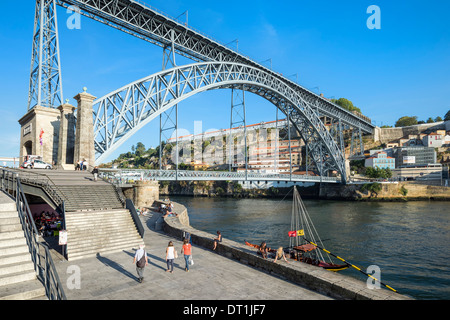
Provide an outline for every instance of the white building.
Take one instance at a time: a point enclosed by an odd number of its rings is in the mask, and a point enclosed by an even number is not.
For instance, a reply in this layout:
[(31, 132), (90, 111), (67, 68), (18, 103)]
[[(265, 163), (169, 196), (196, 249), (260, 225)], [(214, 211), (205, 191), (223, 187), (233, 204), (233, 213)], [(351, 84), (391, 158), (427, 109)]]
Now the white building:
[(439, 133), (434, 132), (429, 134), (423, 138), (423, 145), (427, 147), (429, 147), (438, 148), (442, 146), (444, 136)]

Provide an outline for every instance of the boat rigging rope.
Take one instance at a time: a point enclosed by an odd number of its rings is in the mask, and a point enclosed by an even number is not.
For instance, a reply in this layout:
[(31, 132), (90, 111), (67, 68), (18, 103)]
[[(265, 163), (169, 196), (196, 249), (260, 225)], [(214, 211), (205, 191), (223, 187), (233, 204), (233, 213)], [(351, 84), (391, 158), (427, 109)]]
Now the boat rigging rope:
[(385, 284), (376, 278), (369, 274), (361, 270), (362, 269), (358, 267), (340, 257), (331, 253), (331, 252), (319, 246), (315, 243), (310, 241), (303, 237), (303, 239), (311, 244), (324, 251), (331, 255), (347, 264), (365, 275), (373, 279), (392, 291), (396, 292), (398, 291), (394, 289), (388, 285)]

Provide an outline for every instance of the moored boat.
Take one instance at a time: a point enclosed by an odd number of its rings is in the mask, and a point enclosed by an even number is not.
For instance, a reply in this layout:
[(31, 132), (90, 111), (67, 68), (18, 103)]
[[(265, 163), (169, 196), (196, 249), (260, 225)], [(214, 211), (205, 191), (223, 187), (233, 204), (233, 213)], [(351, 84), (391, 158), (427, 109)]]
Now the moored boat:
[[(324, 256), (317, 246), (304, 238), (312, 239), (316, 243), (320, 243), (323, 248), (324, 246), (301, 199), (296, 187), (294, 187), (293, 203), (292, 210), (291, 228), (288, 234), (290, 241), (289, 247), (283, 249), (287, 258), (320, 267), (330, 271), (340, 271), (348, 268), (350, 264), (338, 264), (334, 263), (329, 255)], [(259, 250), (260, 246), (249, 242), (245, 241), (246, 245)], [(267, 252), (274, 253), (277, 250), (268, 248)]]

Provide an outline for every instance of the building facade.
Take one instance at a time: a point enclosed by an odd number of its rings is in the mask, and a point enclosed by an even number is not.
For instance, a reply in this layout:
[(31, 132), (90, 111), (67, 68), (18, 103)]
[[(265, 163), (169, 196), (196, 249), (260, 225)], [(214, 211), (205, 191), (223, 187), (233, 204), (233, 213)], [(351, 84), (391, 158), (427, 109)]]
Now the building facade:
[(414, 147), (400, 147), (394, 149), (394, 154), (398, 168), (399, 167), (415, 165), (424, 165), (433, 164), (437, 162), (436, 152), (433, 147), (416, 146)]
[(423, 145), (427, 147), (434, 148), (438, 148), (442, 146), (444, 136), (439, 133), (435, 132), (429, 134), (423, 138)]
[(365, 167), (370, 167), (374, 168), (387, 169), (387, 168), (392, 169), (390, 170), (395, 169), (395, 158), (388, 156), (386, 152), (382, 151), (376, 153), (365, 159)]

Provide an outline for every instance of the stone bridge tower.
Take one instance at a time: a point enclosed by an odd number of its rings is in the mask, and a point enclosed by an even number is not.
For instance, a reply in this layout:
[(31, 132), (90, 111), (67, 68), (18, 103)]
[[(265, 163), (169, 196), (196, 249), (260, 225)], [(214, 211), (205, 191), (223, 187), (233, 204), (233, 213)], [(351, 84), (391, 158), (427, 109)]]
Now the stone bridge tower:
[(48, 163), (55, 164), (57, 168), (67, 170), (74, 170), (76, 162), (83, 159), (88, 162), (89, 166), (93, 166), (95, 162), (94, 135), (93, 128), (93, 110), (92, 108), (95, 97), (86, 92), (86, 87), (83, 92), (78, 94), (74, 98), (77, 102), (77, 107), (72, 106), (68, 101), (57, 108), (43, 107), (38, 105), (28, 111), (19, 121), (21, 127), (20, 142), (20, 152), (21, 162), (23, 162), (26, 156), (31, 155), (41, 156), (43, 160)]

